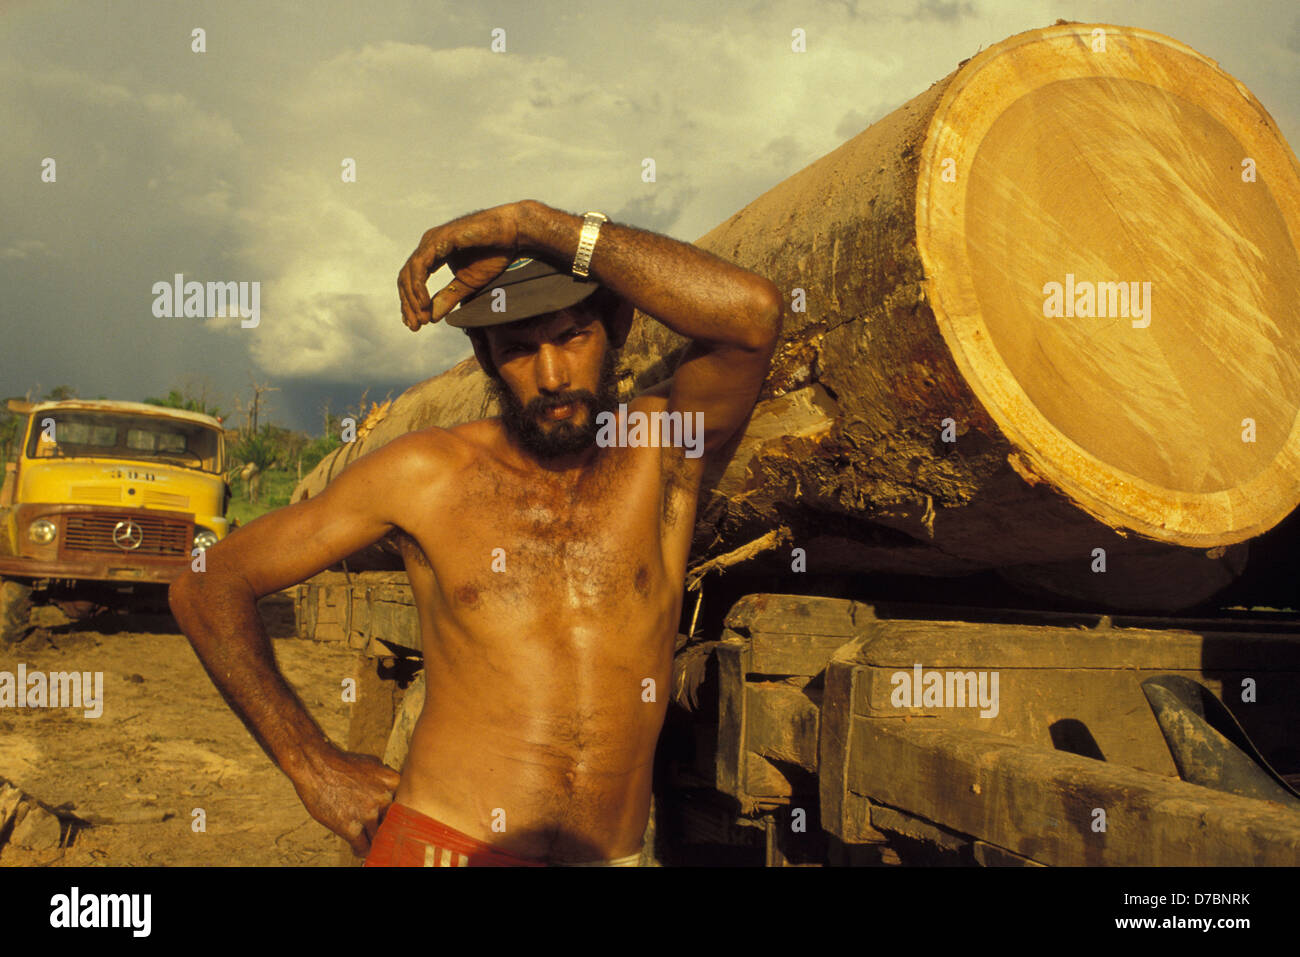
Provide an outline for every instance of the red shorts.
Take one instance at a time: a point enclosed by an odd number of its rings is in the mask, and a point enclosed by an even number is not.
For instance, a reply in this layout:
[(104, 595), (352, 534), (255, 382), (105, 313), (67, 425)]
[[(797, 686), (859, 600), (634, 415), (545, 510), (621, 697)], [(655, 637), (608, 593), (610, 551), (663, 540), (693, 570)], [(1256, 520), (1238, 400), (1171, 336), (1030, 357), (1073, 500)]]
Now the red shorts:
[(448, 827), (421, 813), (395, 802), (389, 807), (373, 840), (371, 850), (364, 863), (365, 867), (388, 866), (517, 866), (540, 867), (546, 866), (544, 862), (517, 857)]

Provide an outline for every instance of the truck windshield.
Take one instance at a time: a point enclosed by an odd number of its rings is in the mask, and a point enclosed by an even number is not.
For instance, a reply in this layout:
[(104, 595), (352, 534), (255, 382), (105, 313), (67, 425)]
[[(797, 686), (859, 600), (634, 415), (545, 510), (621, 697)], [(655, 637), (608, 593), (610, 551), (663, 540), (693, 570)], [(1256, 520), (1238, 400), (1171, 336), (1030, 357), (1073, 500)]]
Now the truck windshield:
[(169, 464), (215, 472), (219, 470), (219, 432), (201, 424), (144, 415), (82, 411), (48, 410), (34, 413), (26, 454), (29, 459), (64, 457), (91, 457), (164, 460)]

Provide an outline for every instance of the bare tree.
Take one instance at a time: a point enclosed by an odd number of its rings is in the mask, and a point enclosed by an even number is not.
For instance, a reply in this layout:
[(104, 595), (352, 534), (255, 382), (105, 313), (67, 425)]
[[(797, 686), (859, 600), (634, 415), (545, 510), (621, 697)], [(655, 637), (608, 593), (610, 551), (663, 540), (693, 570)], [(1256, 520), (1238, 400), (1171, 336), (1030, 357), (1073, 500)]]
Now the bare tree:
[(248, 412), (248, 430), (250, 434), (256, 434), (258, 430), (258, 421), (262, 395), (271, 391), (279, 391), (279, 387), (272, 387), (268, 385), (252, 382), (253, 396)]

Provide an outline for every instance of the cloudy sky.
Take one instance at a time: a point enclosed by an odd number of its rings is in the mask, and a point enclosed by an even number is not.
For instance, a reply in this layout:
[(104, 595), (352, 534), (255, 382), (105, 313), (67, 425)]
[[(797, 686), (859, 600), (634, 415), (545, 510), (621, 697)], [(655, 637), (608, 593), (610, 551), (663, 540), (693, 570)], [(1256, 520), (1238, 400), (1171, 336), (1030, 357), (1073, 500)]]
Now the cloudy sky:
[[(228, 412), (247, 399), (254, 381), (279, 388), (267, 397), (273, 421), (318, 431), (322, 403), (345, 409), (366, 389), (380, 398), (445, 369), (471, 352), (462, 332), (442, 325), (413, 334), (401, 324), (394, 280), (424, 230), (471, 210), (529, 197), (569, 211), (602, 209), (615, 219), (689, 241), (944, 76), (960, 61), (1014, 33), (1066, 19), (1140, 26), (1170, 35), (1206, 54), (1248, 86), (1276, 120), (1294, 150), (1300, 145), (1300, 13), (1292, 0), (1234, 3), (1176, 0), (1142, 3), (981, 0), (770, 0), (766, 2), (351, 2), (0, 2), (0, 395), (36, 397), (63, 383), (84, 395), (136, 400), (178, 387), (206, 394)], [(243, 329), (237, 319), (158, 319), (152, 286), (178, 273), (190, 280), (260, 281), (260, 325)], [(656, 159), (657, 182), (641, 182), (644, 157)], [(806, 31), (807, 53), (791, 52), (793, 29)], [(355, 159), (357, 182), (342, 182), (341, 162)], [(42, 161), (55, 159), (56, 182), (41, 182)], [(206, 53), (191, 51), (193, 29), (205, 30)], [(493, 29), (505, 30), (505, 53), (491, 51)]]

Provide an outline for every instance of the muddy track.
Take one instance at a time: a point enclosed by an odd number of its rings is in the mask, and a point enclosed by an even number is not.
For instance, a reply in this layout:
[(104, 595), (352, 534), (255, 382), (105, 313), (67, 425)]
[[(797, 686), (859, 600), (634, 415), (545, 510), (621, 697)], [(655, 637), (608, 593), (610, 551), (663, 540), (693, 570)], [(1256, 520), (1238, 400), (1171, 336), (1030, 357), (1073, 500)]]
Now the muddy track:
[[(68, 847), (36, 850), (0, 845), (0, 866), (279, 865), (332, 866), (339, 862), (342, 842), (307, 815), (289, 781), (271, 762), (221, 698), (170, 616), (104, 615), (79, 623), (39, 628), (17, 645), (0, 651), (0, 670), (14, 672), (20, 662), (30, 672), (103, 672), (103, 711), (99, 717), (87, 717), (81, 708), (0, 708), (0, 776), (50, 807), (63, 808), (95, 824), (73, 831)], [(262, 607), (282, 670), (312, 714), (336, 744), (346, 742), (350, 705), (342, 701), (342, 681), (352, 674), (354, 653), (337, 645), (300, 641), (293, 636), (292, 604), (280, 595), (263, 600)], [(195, 830), (196, 809), (202, 809), (205, 830)]]

